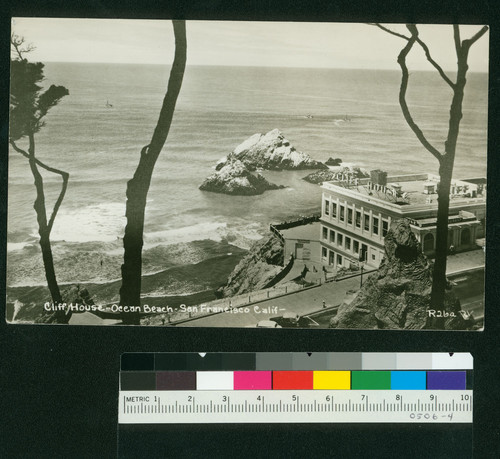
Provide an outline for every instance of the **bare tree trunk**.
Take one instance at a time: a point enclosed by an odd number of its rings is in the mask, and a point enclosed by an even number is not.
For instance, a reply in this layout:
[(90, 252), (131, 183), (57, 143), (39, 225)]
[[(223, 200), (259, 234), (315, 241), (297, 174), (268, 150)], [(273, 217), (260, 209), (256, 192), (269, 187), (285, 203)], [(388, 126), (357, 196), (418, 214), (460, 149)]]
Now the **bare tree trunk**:
[[(450, 111), (448, 135), (445, 145), (445, 153), (441, 156), (439, 169), (440, 179), (438, 194), (438, 205), (436, 247), (430, 309), (440, 310), (444, 309), (445, 292), (447, 283), (446, 275), (448, 244), (448, 220), (451, 184), (456, 148), (459, 132), (460, 123), (463, 116), (462, 109), (468, 66), (467, 62), (470, 43), (466, 40), (461, 46), (457, 45), (457, 76)], [(427, 328), (444, 329), (444, 318), (428, 318)], [(458, 34), (457, 25), (454, 32)], [(459, 43), (459, 36), (456, 41)]]
[[(53, 258), (50, 240), (50, 229), (48, 225), (47, 220), (43, 179), (38, 169), (35, 154), (35, 147), (34, 134), (29, 134), (29, 163), (34, 179), (34, 183), (36, 190), (36, 198), (33, 206), (37, 216), (40, 239), (39, 243), (41, 248), (44, 267), (47, 284), (53, 303), (57, 304), (62, 302), (62, 298), (57, 281), (55, 273)], [(54, 313), (54, 319), (59, 323), (67, 323), (72, 314), (67, 314), (63, 311), (58, 311)]]
[[(379, 24), (372, 24), (383, 30), (407, 41), (407, 43), (399, 54), (397, 59), (402, 71), (399, 100), (402, 111), (406, 121), (420, 142), (439, 162), (439, 168), (440, 180), (438, 194), (438, 204), (435, 257), (430, 305), (429, 309), (441, 311), (444, 309), (445, 293), (447, 282), (446, 275), (448, 244), (448, 220), (451, 182), (460, 124), (462, 117), (462, 107), (468, 67), (467, 61), (470, 47), (489, 29), (484, 25), (472, 38), (462, 41), (460, 37), (460, 30), (458, 25), (453, 25), (455, 47), (457, 56), (457, 78), (454, 84), (441, 67), (431, 56), (429, 48), (419, 37), (417, 26), (413, 24), (406, 24), (411, 35), (409, 37), (391, 30)], [(416, 42), (421, 46), (429, 62), (438, 72), (442, 78), (453, 90), (453, 97), (450, 109), (449, 125), (447, 139), (445, 143), (445, 150), (443, 154), (429, 142), (412, 117), (406, 99), (406, 95), (409, 78), (409, 73), (406, 63), (406, 58)], [(426, 328), (444, 328), (444, 318), (431, 318), (429, 313), (426, 323)]]
[[(166, 93), (155, 130), (150, 143), (142, 149), (139, 163), (133, 177), (127, 184), (126, 216), (127, 220), (123, 241), (124, 247), (124, 262), (121, 267), (122, 277), (122, 284), (120, 290), (120, 305), (125, 306), (140, 306), (140, 302), (142, 267), (142, 255), (144, 224), (146, 201), (155, 164), (167, 138), (174, 112), (176, 103), (181, 87), (186, 63), (187, 47), (185, 21), (173, 21), (175, 40), (175, 54)], [(123, 324), (140, 324), (140, 315), (136, 312), (127, 312), (122, 314)]]
[[(28, 152), (18, 147), (14, 141), (10, 141), (11, 146), (19, 153), (28, 159), (34, 180), (36, 192), (36, 199), (34, 203), (34, 207), (37, 217), (40, 239), (39, 243), (42, 251), (42, 256), (47, 283), (53, 303), (62, 303), (62, 299), (56, 278), (50, 240), (50, 235), (56, 216), (64, 198), (68, 183), (69, 177), (68, 173), (47, 165), (35, 157), (35, 143), (33, 132), (29, 136), (29, 148)], [(39, 166), (50, 172), (61, 175), (62, 179), (62, 185), (60, 193), (57, 199), (48, 222), (47, 219), (43, 179), (37, 167)], [(62, 311), (57, 311), (53, 316), (56, 321), (60, 323), (67, 323), (71, 317), (71, 313), (66, 314)]]
[[(445, 165), (446, 161), (443, 159), (440, 166), (440, 178), (438, 194), (438, 205), (435, 255), (432, 284), (430, 309), (443, 310), (447, 281), (446, 274), (448, 245), (448, 231), (449, 197), (453, 167), (453, 163)], [(426, 328), (444, 329), (444, 318), (440, 317), (433, 317), (427, 316)]]

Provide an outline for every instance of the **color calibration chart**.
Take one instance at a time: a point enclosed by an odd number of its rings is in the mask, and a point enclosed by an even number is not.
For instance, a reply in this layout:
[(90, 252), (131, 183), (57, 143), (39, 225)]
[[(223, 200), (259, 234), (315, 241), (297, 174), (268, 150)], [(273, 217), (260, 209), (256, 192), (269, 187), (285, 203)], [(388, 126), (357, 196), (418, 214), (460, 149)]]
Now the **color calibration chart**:
[(121, 359), (119, 404), (119, 424), (306, 423), (472, 423), (472, 393), (473, 359), (469, 353), (125, 353)]

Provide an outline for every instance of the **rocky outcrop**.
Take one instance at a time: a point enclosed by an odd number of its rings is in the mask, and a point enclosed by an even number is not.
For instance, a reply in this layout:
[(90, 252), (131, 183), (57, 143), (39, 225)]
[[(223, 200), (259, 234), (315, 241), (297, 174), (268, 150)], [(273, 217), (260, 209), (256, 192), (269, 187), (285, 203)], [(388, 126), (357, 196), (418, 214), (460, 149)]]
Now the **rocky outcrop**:
[(258, 241), (250, 248), (249, 252), (238, 264), (230, 275), (226, 284), (218, 289), (216, 294), (220, 297), (228, 297), (261, 289), (283, 269), (283, 257), (284, 249), (282, 241), (272, 233)]
[[(17, 300), (14, 303), (14, 313), (12, 318), (12, 322), (23, 323), (67, 323), (71, 317), (72, 311), (48, 311), (44, 309), (44, 303), (47, 302), (52, 305), (50, 298), (45, 298), (46, 301), (34, 303), (33, 302), (23, 303)], [(71, 285), (62, 291), (62, 295), (63, 303), (77, 305), (94, 305), (94, 302), (86, 288), (83, 288), (79, 285)]]
[(259, 168), (270, 170), (289, 170), (312, 169), (326, 169), (327, 167), (322, 163), (314, 160), (308, 155), (302, 152), (296, 150), (277, 128), (264, 134), (255, 134), (246, 140), (233, 150), (227, 157), (223, 158), (217, 163), (216, 170), (220, 170), (229, 162), (235, 159), (239, 160), (245, 164), (250, 171)]
[[(419, 244), (411, 230), (408, 221), (404, 219), (393, 222), (385, 240), (385, 255), (378, 272), (368, 277), (352, 303), (341, 305), (336, 316), (330, 322), (330, 328), (393, 329), (421, 329), (426, 328), (432, 283), (432, 265), (422, 253)], [(472, 323), (461, 315), (460, 303), (451, 290), (447, 290), (444, 305), (441, 312), (446, 317), (443, 328), (453, 330), (462, 330), (472, 328)]]
[(258, 195), (267, 190), (271, 190), (285, 188), (284, 186), (270, 183), (259, 173), (252, 172), (240, 161), (233, 158), (227, 162), (213, 174), (206, 179), (199, 188), (200, 190), (233, 195)]
[(333, 158), (331, 157), (324, 163), (328, 166), (340, 166), (342, 163), (342, 159), (340, 158)]
[(352, 179), (368, 177), (368, 174), (364, 172), (359, 168), (355, 167), (338, 167), (333, 170), (322, 170), (316, 171), (302, 178), (306, 181), (315, 184), (321, 184), (326, 181), (340, 180), (343, 177), (348, 177)]

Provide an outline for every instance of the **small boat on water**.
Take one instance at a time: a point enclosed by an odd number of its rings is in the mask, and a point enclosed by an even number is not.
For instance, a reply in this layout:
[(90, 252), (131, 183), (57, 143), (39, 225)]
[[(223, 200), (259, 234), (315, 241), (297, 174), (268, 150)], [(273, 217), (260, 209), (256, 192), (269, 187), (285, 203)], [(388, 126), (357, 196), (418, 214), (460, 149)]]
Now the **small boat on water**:
[(109, 103), (108, 99), (106, 102), (106, 108), (113, 108), (113, 105)]

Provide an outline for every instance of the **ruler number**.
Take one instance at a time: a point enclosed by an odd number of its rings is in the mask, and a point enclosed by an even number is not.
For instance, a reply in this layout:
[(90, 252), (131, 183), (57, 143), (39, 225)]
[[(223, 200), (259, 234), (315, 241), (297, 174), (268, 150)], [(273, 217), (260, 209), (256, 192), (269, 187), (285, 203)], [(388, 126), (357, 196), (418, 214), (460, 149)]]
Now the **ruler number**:
[(193, 397), (192, 396), (188, 396), (188, 400), (190, 403), (193, 399)]
[(331, 401), (331, 397), (328, 395), (327, 394), (326, 399), (327, 402)]
[(366, 395), (365, 394), (361, 394), (361, 399), (364, 400), (365, 400)]
[(435, 399), (435, 396), (431, 394), (430, 397), (430, 399), (431, 401)]
[(292, 395), (292, 401), (296, 401), (297, 399), (297, 395)]
[(470, 398), (471, 397), (467, 394), (463, 394), (462, 396), (461, 394), (461, 401), (468, 401)]
[(397, 401), (401, 400), (401, 395), (399, 394), (396, 395), (396, 400), (399, 400)]
[(225, 402), (229, 399), (228, 398), (225, 394), (222, 398), (222, 401)]

